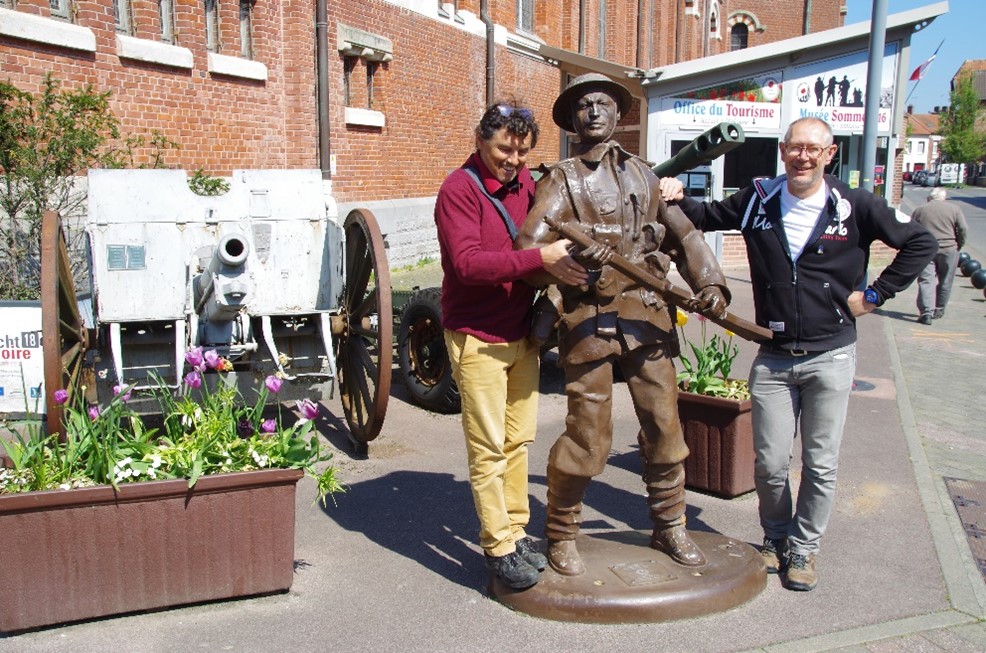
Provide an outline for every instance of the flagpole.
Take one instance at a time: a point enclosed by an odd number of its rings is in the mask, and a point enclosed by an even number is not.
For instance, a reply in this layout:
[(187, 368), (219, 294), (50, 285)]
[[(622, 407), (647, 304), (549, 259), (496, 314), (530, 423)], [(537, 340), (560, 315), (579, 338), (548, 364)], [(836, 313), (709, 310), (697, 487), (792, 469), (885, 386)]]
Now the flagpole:
[(921, 78), (919, 78), (916, 82), (915, 84), (906, 96), (904, 105), (907, 106), (909, 100), (914, 91), (915, 91), (921, 80)]

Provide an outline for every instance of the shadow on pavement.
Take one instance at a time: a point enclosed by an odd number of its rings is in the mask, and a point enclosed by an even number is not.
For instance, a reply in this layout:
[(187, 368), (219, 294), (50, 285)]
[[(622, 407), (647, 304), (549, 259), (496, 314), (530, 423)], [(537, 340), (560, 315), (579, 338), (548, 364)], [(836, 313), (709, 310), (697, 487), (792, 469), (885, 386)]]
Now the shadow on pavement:
[(468, 482), (457, 480), (450, 474), (409, 471), (397, 471), (381, 477), (348, 485), (348, 494), (360, 497), (358, 501), (340, 501), (329, 509), (323, 509), (324, 514), (347, 530), (362, 533), (374, 543), (416, 562), (438, 575), (463, 586), (481, 589), (487, 580), (480, 552), (468, 544), (477, 540), (478, 527)]

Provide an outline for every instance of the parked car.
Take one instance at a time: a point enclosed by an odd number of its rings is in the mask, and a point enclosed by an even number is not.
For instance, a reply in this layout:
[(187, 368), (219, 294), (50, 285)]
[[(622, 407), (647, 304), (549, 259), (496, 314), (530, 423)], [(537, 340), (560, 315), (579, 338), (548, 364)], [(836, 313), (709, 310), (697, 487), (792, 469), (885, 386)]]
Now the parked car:
[(902, 174), (902, 181), (908, 182), (907, 181), (912, 181), (912, 172), (910, 171), (904, 171)]
[(918, 170), (913, 173), (912, 179), (912, 183), (916, 185), (923, 185), (924, 180), (928, 175), (927, 171), (923, 170)]

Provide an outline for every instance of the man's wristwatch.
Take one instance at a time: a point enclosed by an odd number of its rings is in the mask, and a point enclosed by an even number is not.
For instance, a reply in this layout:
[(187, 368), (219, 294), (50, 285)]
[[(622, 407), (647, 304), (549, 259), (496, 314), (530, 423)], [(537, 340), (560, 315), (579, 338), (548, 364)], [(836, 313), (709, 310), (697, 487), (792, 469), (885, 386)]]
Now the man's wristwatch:
[(880, 298), (878, 293), (871, 287), (867, 287), (864, 292), (863, 295), (864, 300), (869, 303), (878, 306)]

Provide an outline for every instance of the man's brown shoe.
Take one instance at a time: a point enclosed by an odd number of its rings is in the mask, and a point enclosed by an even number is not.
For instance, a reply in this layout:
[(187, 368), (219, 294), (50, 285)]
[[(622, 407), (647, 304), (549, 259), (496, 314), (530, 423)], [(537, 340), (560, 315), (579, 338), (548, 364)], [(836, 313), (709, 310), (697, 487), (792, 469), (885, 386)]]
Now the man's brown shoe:
[(777, 574), (783, 569), (783, 559), (786, 552), (786, 539), (772, 539), (764, 536), (763, 544), (760, 552), (768, 574)]
[(547, 552), (548, 563), (558, 574), (569, 576), (577, 576), (585, 573), (585, 566), (578, 551), (574, 540), (563, 540), (561, 541), (549, 541)]
[(789, 590), (798, 591), (811, 591), (817, 584), (817, 574), (815, 568), (815, 558), (814, 554), (798, 554), (794, 553), (789, 555), (786, 571), (786, 581), (785, 585)]
[(706, 560), (701, 551), (688, 534), (685, 526), (677, 526), (654, 529), (651, 540), (651, 547), (665, 553), (677, 563), (687, 566), (700, 566), (706, 564)]

